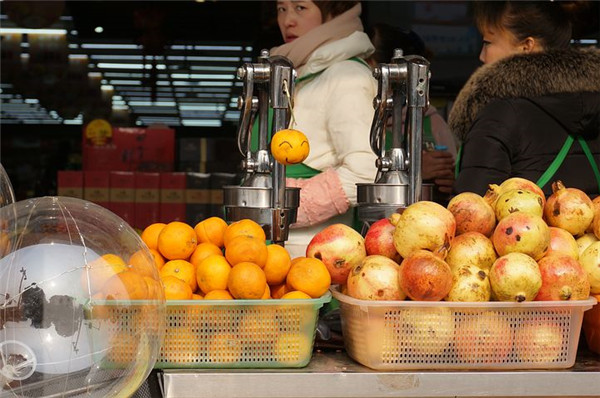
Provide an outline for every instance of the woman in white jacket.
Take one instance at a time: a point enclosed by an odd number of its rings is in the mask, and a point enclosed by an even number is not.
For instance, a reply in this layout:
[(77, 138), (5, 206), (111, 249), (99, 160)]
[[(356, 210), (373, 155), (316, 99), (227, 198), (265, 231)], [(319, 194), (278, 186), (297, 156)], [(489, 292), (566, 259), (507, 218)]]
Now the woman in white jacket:
[(335, 223), (353, 224), (353, 207), (356, 203), (356, 183), (373, 183), (376, 175), (376, 156), (371, 150), (369, 142), (370, 127), (374, 113), (373, 100), (377, 93), (377, 83), (364, 59), (375, 50), (364, 31), (360, 18), (361, 6), (359, 1), (277, 1), (278, 22), (285, 44), (271, 50), (271, 55), (284, 55), (292, 61), (298, 74), (294, 96), (295, 128), (303, 132), (309, 139), (311, 152), (302, 165), (287, 166), (287, 185), (301, 188), (297, 222), (292, 226), (286, 246), (292, 257), (305, 256), (307, 245), (312, 237), (326, 226)]

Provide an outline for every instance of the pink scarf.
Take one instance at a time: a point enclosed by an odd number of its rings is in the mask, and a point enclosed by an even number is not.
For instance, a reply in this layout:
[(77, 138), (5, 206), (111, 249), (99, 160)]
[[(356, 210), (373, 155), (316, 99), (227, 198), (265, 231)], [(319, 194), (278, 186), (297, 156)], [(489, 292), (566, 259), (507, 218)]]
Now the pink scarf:
[(271, 49), (270, 54), (284, 56), (291, 60), (295, 68), (299, 68), (305, 64), (313, 52), (324, 44), (344, 38), (357, 31), (363, 31), (363, 26), (360, 19), (361, 11), (361, 4), (357, 5), (334, 18), (311, 30), (307, 33), (289, 43)]

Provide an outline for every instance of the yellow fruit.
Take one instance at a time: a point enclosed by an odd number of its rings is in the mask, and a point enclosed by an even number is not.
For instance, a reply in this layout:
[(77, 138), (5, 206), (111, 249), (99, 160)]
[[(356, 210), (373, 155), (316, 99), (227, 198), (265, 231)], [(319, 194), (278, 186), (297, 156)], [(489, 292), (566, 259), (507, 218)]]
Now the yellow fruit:
[(205, 301), (206, 300), (232, 300), (234, 299), (232, 295), (226, 290), (213, 290), (209, 292), (204, 296)]
[(194, 227), (197, 237), (199, 243), (207, 242), (215, 245), (221, 248), (224, 246), (224, 234), (226, 229), (228, 225), (222, 218), (218, 217), (210, 217), (200, 222)]
[(265, 286), (265, 290), (261, 299), (271, 299), (270, 290), (270, 288), (268, 284)]
[(282, 246), (275, 244), (267, 245), (267, 260), (263, 269), (265, 273), (268, 284), (273, 285), (284, 283), (288, 272), (291, 266), (291, 259), (287, 250)]
[(149, 293), (148, 286), (142, 275), (132, 270), (127, 270), (111, 277), (102, 288), (101, 292), (104, 297), (109, 300), (143, 300), (148, 299)]
[(271, 297), (274, 299), (279, 299), (286, 293), (290, 291), (290, 290), (286, 283), (282, 283), (282, 284), (275, 285), (271, 285), (270, 287), (271, 293)]
[(227, 283), (231, 268), (231, 267), (223, 255), (210, 255), (201, 262), (196, 268), (196, 280), (201, 291), (206, 294), (214, 290), (223, 290), (227, 289)]
[(239, 235), (229, 241), (228, 245), (225, 250), (225, 257), (232, 266), (242, 262), (251, 262), (256, 264), (262, 268), (266, 264), (268, 252), (266, 242), (260, 239), (244, 235)]
[(106, 254), (89, 263), (83, 271), (81, 280), (84, 291), (87, 291), (89, 286), (91, 295), (99, 291), (109, 279), (115, 275), (128, 270), (127, 264), (124, 261), (120, 256), (113, 254)]
[(197, 239), (196, 234), (193, 228), (187, 224), (182, 222), (174, 221), (165, 226), (160, 232), (158, 236), (158, 251), (168, 260), (182, 259), (187, 260), (194, 251), (197, 245)]
[(230, 241), (237, 236), (241, 235), (245, 235), (257, 238), (258, 239), (264, 241), (266, 240), (266, 236), (264, 231), (260, 225), (254, 221), (250, 219), (243, 219), (228, 225), (224, 233), (224, 246), (227, 247)]
[(153, 223), (145, 228), (142, 232), (141, 239), (147, 244), (148, 248), (152, 249), (157, 250), (158, 246), (158, 237), (162, 229), (167, 225), (164, 223)]
[(241, 262), (232, 267), (228, 280), (227, 287), (232, 296), (237, 299), (260, 299), (263, 295), (265, 291), (266, 279), (264, 272), (258, 265), (248, 262)]
[(164, 259), (162, 259), (162, 256), (157, 259), (154, 253), (152, 253), (150, 248), (147, 253), (145, 250), (139, 250), (133, 253), (129, 259), (128, 263), (131, 268), (135, 270), (142, 275), (154, 278), (158, 278), (158, 272), (160, 268), (157, 266), (157, 262), (163, 261), (162, 262), (161, 268), (164, 263)]
[(194, 293), (193, 295), (192, 293), (192, 300), (203, 300), (204, 298), (204, 296), (203, 295)]
[(287, 276), (286, 282), (292, 290), (298, 290), (307, 294), (313, 298), (317, 298), (321, 296), (329, 289), (331, 282), (331, 277), (327, 268), (322, 261), (315, 258), (302, 258), (292, 264)]
[(185, 260), (172, 260), (165, 263), (161, 270), (160, 275), (161, 279), (167, 276), (174, 276), (182, 280), (188, 284), (194, 293), (198, 287), (196, 277), (196, 270), (193, 264)]
[(193, 293), (189, 284), (178, 278), (171, 275), (163, 277), (162, 280), (166, 300), (188, 300), (192, 299), (192, 295)]
[(301, 291), (294, 290), (284, 294), (281, 298), (282, 299), (311, 299), (311, 296)]
[(164, 296), (164, 291), (159, 280), (147, 276), (143, 276), (143, 278), (147, 285), (148, 291), (148, 299), (154, 300), (155, 299), (162, 299)]
[(310, 150), (310, 146), (307, 137), (300, 131), (293, 129), (285, 129), (277, 132), (272, 138), (270, 147), (273, 157), (280, 163), (287, 165), (297, 164), (303, 162), (309, 154)]

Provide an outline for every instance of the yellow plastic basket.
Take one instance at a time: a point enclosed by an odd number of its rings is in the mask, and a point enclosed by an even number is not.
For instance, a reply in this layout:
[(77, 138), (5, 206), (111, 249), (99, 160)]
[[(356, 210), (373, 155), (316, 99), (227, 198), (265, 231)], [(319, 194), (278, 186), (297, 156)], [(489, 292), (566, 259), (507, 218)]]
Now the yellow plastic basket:
[(340, 303), (341, 318), (345, 347), (349, 355), (359, 363), (378, 370), (437, 369), (518, 369), (567, 368), (574, 365), (584, 312), (596, 303), (595, 297), (579, 301), (525, 302), (521, 303), (491, 302), (478, 303), (358, 300), (343, 294), (334, 286), (331, 290), (334, 296)]

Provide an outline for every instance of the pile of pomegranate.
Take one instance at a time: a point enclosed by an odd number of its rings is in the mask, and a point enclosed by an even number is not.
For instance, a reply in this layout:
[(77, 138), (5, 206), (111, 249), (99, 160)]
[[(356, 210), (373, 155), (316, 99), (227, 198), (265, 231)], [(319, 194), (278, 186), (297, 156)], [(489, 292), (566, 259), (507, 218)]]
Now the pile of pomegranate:
[(339, 284), (342, 292), (354, 298), (366, 300), (404, 300), (481, 302), (490, 300), (519, 302), (535, 300), (584, 300), (591, 295), (600, 295), (600, 196), (593, 200), (580, 190), (566, 187), (559, 181), (553, 183), (553, 193), (548, 198), (536, 184), (523, 178), (511, 178), (498, 185), (490, 185), (485, 197), (468, 191), (455, 196), (446, 207), (430, 201), (417, 202), (405, 208), (403, 212), (373, 223), (364, 238), (350, 227), (340, 224), (328, 226), (314, 236), (307, 249), (307, 256), (321, 259), (328, 268), (334, 284)]

